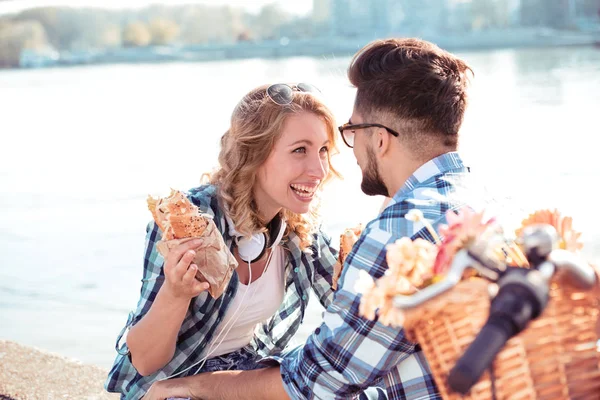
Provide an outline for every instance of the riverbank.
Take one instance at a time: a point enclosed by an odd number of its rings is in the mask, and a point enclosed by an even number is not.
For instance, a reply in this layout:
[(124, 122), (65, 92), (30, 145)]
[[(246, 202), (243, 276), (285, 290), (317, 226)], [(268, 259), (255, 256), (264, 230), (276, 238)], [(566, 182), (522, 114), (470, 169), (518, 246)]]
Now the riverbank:
[(107, 371), (97, 366), (84, 364), (72, 359), (31, 347), (24, 346), (11, 341), (0, 340), (0, 399), (29, 400), (55, 399), (108, 400), (120, 398), (117, 394), (108, 394), (102, 386), (107, 375)]
[[(301, 39), (291, 39), (284, 37), (277, 40), (259, 41), (242, 41), (234, 43), (132, 47), (40, 53), (27, 50), (21, 54), (20, 67), (29, 68), (76, 65), (132, 63), (151, 63), (181, 61), (190, 62), (215, 61), (254, 58), (273, 59), (299, 56), (318, 57), (332, 57), (351, 56), (359, 49), (377, 37), (324, 37)], [(457, 34), (437, 35), (416, 35), (451, 51), (486, 50), (512, 48), (528, 48), (589, 46), (600, 45), (600, 30), (591, 32), (567, 31), (536, 27), (481, 31)], [(394, 36), (416, 36), (413, 34), (399, 33)]]

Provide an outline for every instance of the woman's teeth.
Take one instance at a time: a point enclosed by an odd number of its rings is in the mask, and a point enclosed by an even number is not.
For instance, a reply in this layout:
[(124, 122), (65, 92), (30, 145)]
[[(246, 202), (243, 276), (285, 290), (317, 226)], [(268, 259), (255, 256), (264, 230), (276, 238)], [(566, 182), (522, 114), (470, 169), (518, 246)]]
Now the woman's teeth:
[(312, 197), (316, 189), (317, 188), (313, 188), (302, 185), (294, 184), (293, 184), (289, 186), (292, 188), (292, 189), (298, 196), (308, 198)]

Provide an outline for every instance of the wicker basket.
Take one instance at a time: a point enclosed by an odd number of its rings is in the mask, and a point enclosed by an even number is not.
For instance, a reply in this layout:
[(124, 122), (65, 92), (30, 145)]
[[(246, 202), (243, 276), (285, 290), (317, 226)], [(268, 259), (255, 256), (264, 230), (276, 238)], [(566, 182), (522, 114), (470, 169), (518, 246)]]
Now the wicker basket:
[(553, 283), (551, 291), (551, 298), (543, 314), (517, 336), (511, 339), (495, 359), (492, 378), (487, 371), (466, 396), (451, 392), (446, 380), (449, 372), (485, 323), (489, 310), (488, 282), (477, 277), (460, 283), (448, 293), (419, 307), (418, 317), (406, 319), (407, 336), (421, 345), (443, 398), (448, 400), (463, 399), (483, 400), (492, 399), (492, 386), (497, 400), (544, 399), (577, 399), (600, 400), (600, 355), (595, 344), (600, 338), (599, 314), (600, 291), (583, 292), (569, 289), (568, 285)]

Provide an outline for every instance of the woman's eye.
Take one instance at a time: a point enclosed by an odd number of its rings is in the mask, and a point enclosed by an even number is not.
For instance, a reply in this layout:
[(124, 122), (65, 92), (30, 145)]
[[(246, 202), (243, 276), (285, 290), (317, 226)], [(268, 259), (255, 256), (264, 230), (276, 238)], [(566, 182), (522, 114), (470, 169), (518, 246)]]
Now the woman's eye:
[(293, 153), (306, 153), (306, 149), (305, 147), (302, 147), (298, 148), (294, 150), (293, 149)]
[(327, 153), (329, 152), (329, 148), (327, 146), (323, 146), (320, 150), (320, 152), (324, 152)]

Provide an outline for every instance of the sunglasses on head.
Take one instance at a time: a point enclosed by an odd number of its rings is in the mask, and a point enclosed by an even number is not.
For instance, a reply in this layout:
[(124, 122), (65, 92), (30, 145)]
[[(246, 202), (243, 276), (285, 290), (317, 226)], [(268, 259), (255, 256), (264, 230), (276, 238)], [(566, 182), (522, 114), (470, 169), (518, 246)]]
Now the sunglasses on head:
[(320, 93), (320, 90), (314, 86), (310, 84), (304, 83), (299, 83), (295, 85), (291, 85), (280, 83), (269, 86), (266, 90), (266, 95), (275, 103), (282, 106), (292, 103), (293, 97), (293, 92), (296, 91), (310, 93)]

